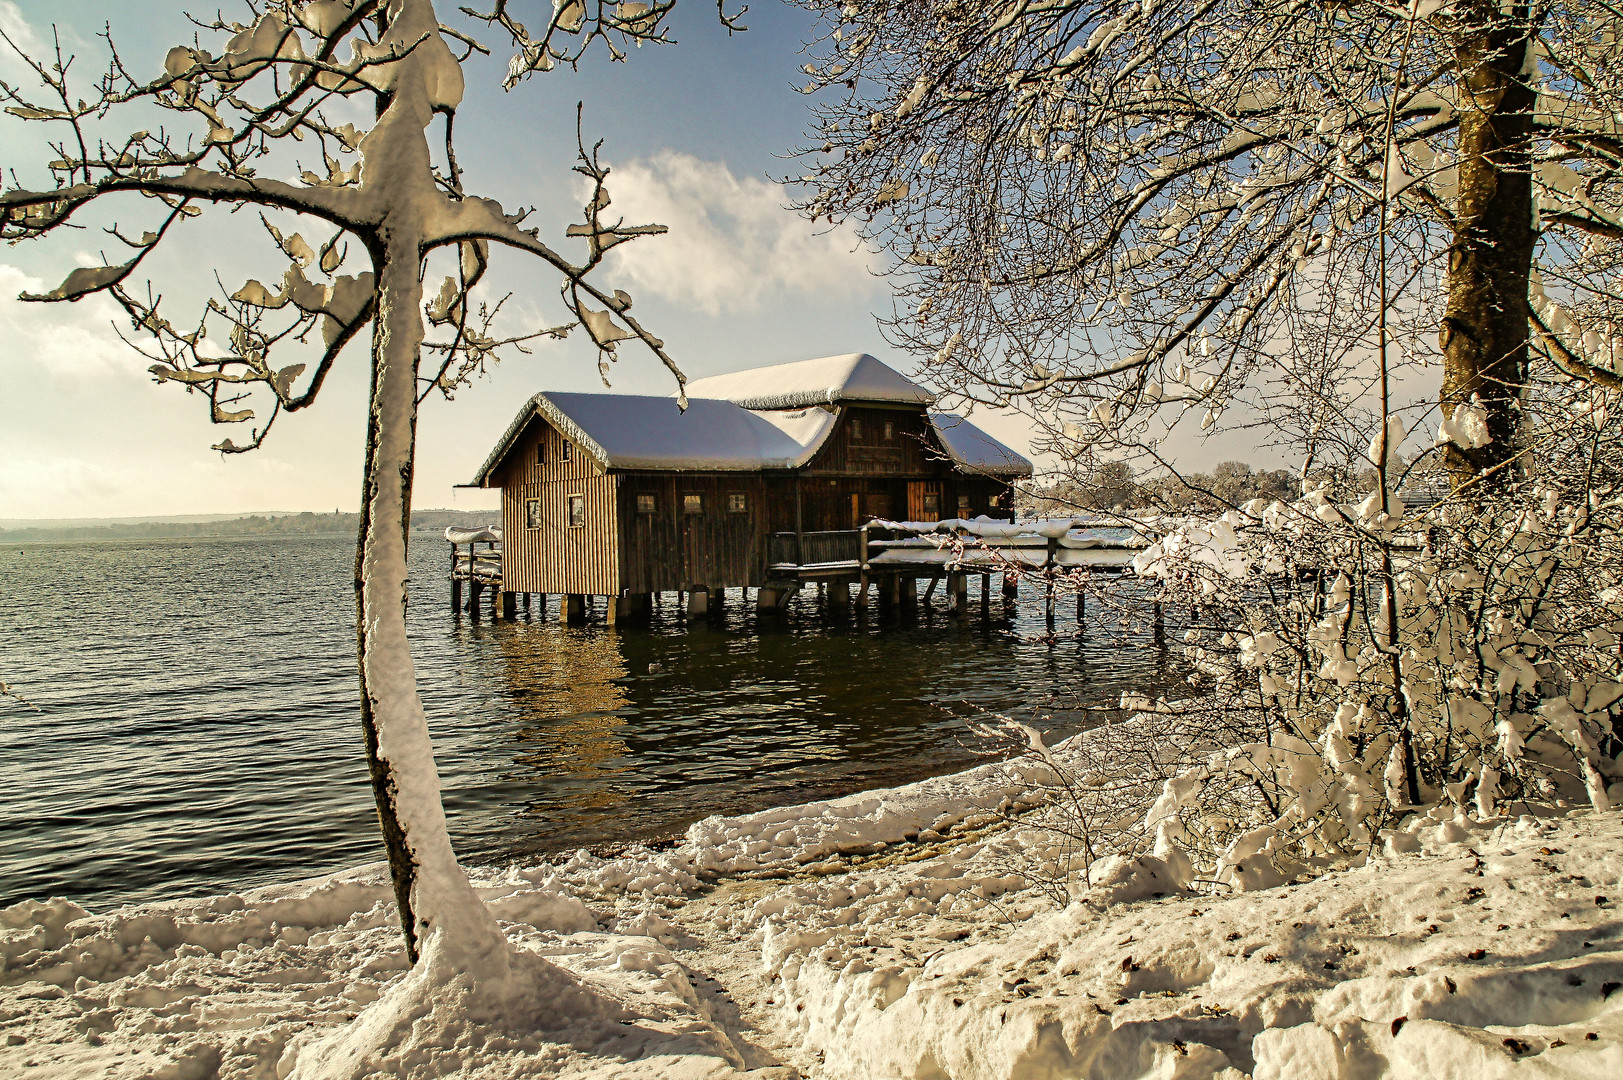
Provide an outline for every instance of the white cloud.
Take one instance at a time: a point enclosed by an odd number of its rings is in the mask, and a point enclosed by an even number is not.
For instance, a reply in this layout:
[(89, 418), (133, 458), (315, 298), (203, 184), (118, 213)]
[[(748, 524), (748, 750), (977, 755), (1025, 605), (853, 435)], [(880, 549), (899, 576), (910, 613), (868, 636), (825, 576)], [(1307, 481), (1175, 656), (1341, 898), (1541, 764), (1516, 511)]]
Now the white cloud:
[(610, 252), (612, 284), (626, 283), (671, 303), (690, 306), (711, 315), (748, 312), (790, 299), (845, 301), (871, 297), (882, 285), (869, 272), (878, 266), (876, 257), (858, 246), (856, 235), (845, 228), (821, 231), (784, 206), (782, 188), (763, 179), (736, 177), (724, 163), (703, 161), (685, 154), (665, 150), (654, 157), (614, 166), (607, 187), (613, 199), (610, 218), (622, 216), (628, 225), (658, 223), (670, 227), (667, 235), (641, 238)]
[[(13, 0), (0, 0), (0, 27), (16, 46), (30, 56), (43, 57), (43, 43)], [(0, 66), (8, 70), (30, 71), (9, 45), (0, 42)]]
[(113, 323), (126, 317), (116, 303), (104, 295), (94, 295), (76, 302), (32, 303), (17, 299), (22, 292), (43, 292), (55, 286), (12, 265), (0, 263), (0, 340), (6, 341), (8, 375), (13, 378), (36, 378), (41, 375), (74, 385), (110, 377), (146, 379), (147, 362), (116, 334)]

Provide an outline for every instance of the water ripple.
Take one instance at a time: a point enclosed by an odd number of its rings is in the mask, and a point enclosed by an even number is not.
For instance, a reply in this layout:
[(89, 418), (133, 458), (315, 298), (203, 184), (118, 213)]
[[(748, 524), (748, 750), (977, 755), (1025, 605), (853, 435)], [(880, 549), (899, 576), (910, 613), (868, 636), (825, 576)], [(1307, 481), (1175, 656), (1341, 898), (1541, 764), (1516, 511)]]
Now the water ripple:
[[(0, 699), (0, 904), (57, 894), (96, 905), (260, 884), (381, 858), (356, 717), (351, 540), (343, 537), (233, 538), (25, 545), (0, 551), (0, 674), (42, 708), (37, 714)], [(447, 611), (443, 546), (426, 537), (413, 544), (410, 628), (425, 708), (433, 731), (449, 820), (458, 850), (470, 863), (681, 829), (696, 818), (893, 784), (962, 766), (972, 759), (962, 715), (971, 708), (1024, 712), (1056, 702), (1109, 702), (1123, 690), (1162, 685), (1165, 652), (1097, 628), (1079, 638), (1063, 616), (1058, 640), (1043, 640), (1037, 607), (1027, 598), (1009, 619), (956, 621), (939, 614), (910, 627), (823, 623), (815, 596), (797, 598), (787, 619), (762, 625), (734, 598), (721, 625), (687, 627), (667, 601), (649, 628), (562, 627), (550, 618), (491, 624)], [(1044, 726), (1073, 729), (1081, 715), (1058, 710)]]

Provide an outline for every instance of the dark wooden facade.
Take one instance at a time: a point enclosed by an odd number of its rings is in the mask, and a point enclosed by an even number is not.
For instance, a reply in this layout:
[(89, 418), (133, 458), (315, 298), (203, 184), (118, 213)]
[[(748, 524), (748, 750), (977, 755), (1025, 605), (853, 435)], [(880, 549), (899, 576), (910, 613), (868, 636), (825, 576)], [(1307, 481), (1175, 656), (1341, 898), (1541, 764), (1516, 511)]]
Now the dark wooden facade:
[(534, 415), (490, 478), (502, 488), (504, 591), (609, 595), (764, 585), (769, 581), (768, 552), (771, 535), (857, 529), (873, 518), (919, 520), (1008, 514), (1008, 484), (1000, 478), (960, 471), (949, 458), (922, 407), (839, 406), (836, 425), (804, 468), (713, 472), (619, 470), (591, 458), (539, 415)]

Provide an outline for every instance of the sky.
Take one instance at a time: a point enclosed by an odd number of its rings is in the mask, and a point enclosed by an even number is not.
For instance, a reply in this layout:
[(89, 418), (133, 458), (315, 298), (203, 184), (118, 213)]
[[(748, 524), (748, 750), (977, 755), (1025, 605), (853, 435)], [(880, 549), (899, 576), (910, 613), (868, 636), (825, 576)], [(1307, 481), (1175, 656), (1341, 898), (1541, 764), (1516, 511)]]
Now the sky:
[[(891, 310), (881, 259), (845, 231), (817, 230), (784, 206), (788, 196), (774, 180), (795, 170), (791, 155), (811, 123), (806, 99), (792, 88), (815, 28), (808, 13), (776, 1), (751, 7), (745, 33), (728, 35), (711, 5), (680, 3), (670, 23), (677, 45), (633, 49), (623, 65), (595, 55), (576, 72), (557, 70), (502, 91), (506, 52), (467, 64), (467, 94), (456, 119), (459, 154), (469, 190), (534, 210), (543, 238), (564, 246), (563, 228), (580, 215), (581, 179), (574, 174), (576, 102), (584, 102), (584, 130), (612, 169), (608, 190), (627, 222), (659, 222), (670, 234), (637, 240), (612, 252), (598, 283), (631, 292), (637, 314), (690, 378), (837, 353), (867, 351), (906, 372), (913, 358), (888, 351), (874, 321)], [(366, 411), (364, 351), (347, 352), (314, 407), (281, 418), (266, 445), (251, 454), (224, 456), (209, 449), (223, 437), (196, 395), (153, 383), (145, 361), (117, 336), (121, 312), (105, 297), (52, 305), (19, 302), (17, 293), (51, 288), (75, 266), (101, 263), (102, 238), (87, 230), (0, 250), (0, 520), (357, 509)], [(510, 356), (450, 401), (429, 398), (420, 420), (414, 506), (494, 509), (498, 494), (455, 487), (468, 480), (523, 402), (537, 390), (602, 391), (593, 347), (580, 334)], [(0, 0), (0, 27), (34, 52), (50, 44), (54, 28), (81, 79), (98, 71), (106, 46), (95, 37), (107, 25), (128, 67), (157, 74), (169, 46), (193, 40), (182, 2)], [(231, 290), (251, 276), (277, 277), (285, 264), (253, 219), (212, 213), (149, 259), (155, 286), (178, 311), (198, 311), (218, 278)], [(509, 298), (504, 326), (540, 328), (565, 321), (555, 278), (537, 263), (498, 260), (491, 278)], [(40, 184), (45, 153), (40, 125), (0, 116), (0, 165)], [(675, 381), (651, 355), (624, 346), (610, 378), (618, 393), (672, 394)], [(974, 421), (1024, 453), (1030, 430), (1021, 418), (979, 414)], [(10, 54), (0, 59), (0, 79), (25, 84), (29, 73)], [(1253, 459), (1243, 442), (1201, 451), (1204, 457)], [(141, 220), (142, 207), (131, 204), (124, 224)]]

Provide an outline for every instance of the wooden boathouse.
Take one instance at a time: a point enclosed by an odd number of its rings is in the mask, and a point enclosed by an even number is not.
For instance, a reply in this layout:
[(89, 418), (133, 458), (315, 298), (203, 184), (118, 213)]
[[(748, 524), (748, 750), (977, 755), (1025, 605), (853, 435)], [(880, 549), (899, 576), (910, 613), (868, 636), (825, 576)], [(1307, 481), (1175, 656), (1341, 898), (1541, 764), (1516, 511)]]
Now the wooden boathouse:
[[(869, 354), (850, 354), (719, 375), (689, 383), (686, 411), (672, 397), (542, 391), (526, 402), (468, 486), (502, 491), (500, 581), (485, 566), (483, 583), (469, 570), (470, 584), (501, 590), (503, 614), (512, 614), (517, 597), (559, 595), (562, 618), (580, 617), (588, 596), (604, 596), (611, 621), (646, 611), (653, 593), (688, 593), (690, 614), (703, 615), (723, 589), (756, 587), (759, 607), (773, 609), (804, 581), (868, 585), (868, 523), (876, 519), (1012, 518), (1011, 481), (1031, 474), (1031, 463), (961, 417), (932, 410), (934, 396)], [(459, 589), (453, 554), (453, 591)]]

